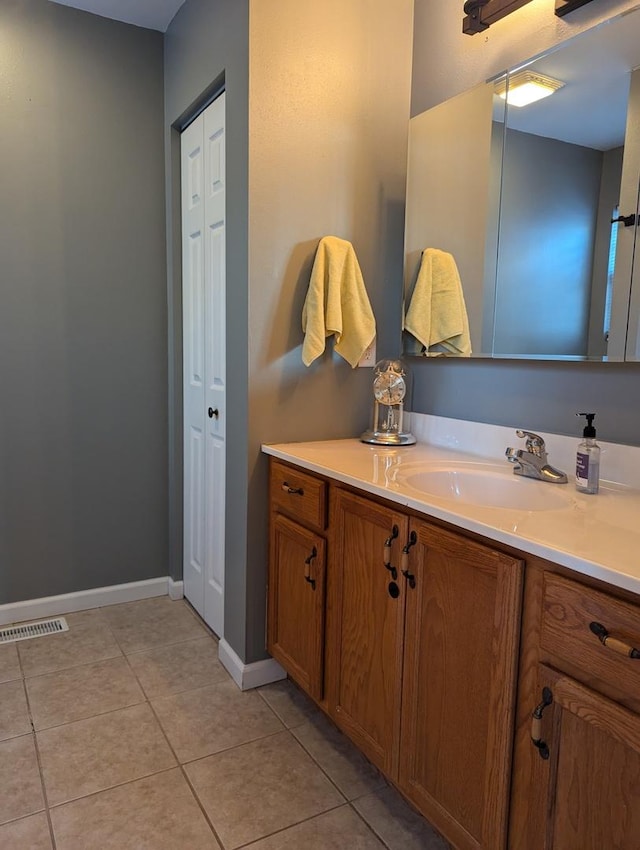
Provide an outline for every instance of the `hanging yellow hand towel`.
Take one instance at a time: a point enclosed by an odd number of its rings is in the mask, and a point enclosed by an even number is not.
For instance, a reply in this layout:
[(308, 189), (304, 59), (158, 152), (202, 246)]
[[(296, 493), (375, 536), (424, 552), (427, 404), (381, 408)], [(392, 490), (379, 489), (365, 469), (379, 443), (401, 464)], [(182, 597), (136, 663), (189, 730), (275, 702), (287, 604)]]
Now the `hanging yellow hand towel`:
[(435, 346), (434, 352), (459, 356), (471, 356), (471, 346), (468, 319), (460, 278), (454, 257), (450, 254), (438, 249), (428, 248), (423, 251), (420, 268), (403, 327), (419, 340), (428, 352)]
[(362, 275), (354, 249), (350, 242), (329, 235), (320, 240), (315, 257), (302, 314), (302, 327), (305, 337), (302, 349), (302, 360), (307, 367), (324, 352), (327, 337), (335, 334), (334, 350), (354, 368), (374, 338), (376, 331), (375, 319), (367, 294)]

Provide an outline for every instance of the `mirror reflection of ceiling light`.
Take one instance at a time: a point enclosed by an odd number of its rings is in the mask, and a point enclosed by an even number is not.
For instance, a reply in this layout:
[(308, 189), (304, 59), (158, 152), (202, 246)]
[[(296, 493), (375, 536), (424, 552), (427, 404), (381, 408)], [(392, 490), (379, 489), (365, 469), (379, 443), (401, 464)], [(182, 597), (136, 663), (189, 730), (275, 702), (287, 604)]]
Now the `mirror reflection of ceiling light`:
[(547, 76), (526, 70), (522, 70), (508, 76), (508, 88), (506, 77), (496, 84), (496, 93), (510, 105), (518, 107), (522, 107), (546, 97), (552, 94), (566, 84)]

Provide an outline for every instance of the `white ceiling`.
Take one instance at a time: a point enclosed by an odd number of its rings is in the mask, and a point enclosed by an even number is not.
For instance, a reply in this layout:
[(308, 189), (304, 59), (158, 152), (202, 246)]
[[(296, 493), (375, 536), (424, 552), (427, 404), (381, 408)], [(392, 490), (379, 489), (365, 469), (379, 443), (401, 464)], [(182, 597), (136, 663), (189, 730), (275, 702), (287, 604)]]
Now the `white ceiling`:
[(54, 2), (96, 14), (100, 16), (114, 19), (146, 28), (165, 32), (169, 24), (185, 0), (51, 0)]
[(552, 96), (522, 109), (510, 109), (508, 124), (515, 129), (607, 151), (624, 143), (631, 70), (640, 67), (640, 10), (635, 10), (580, 35), (527, 67), (564, 82), (566, 85)]

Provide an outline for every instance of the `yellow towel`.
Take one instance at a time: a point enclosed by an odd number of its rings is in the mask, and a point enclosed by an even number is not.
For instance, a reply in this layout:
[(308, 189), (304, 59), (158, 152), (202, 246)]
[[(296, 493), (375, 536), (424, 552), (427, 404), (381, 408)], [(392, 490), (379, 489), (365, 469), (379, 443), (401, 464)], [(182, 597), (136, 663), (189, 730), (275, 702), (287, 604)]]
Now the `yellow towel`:
[(471, 356), (471, 346), (468, 319), (461, 282), (456, 264), (452, 255), (438, 249), (428, 248), (423, 253), (417, 279), (409, 307), (405, 319), (405, 328), (420, 341), (427, 351), (437, 345), (436, 351), (461, 356)]
[(325, 351), (325, 338), (335, 333), (335, 350), (354, 368), (374, 338), (376, 331), (375, 320), (366, 291), (361, 271), (351, 242), (329, 236), (321, 239), (317, 249), (302, 314), (302, 328), (305, 334), (302, 352), (303, 363), (308, 366)]

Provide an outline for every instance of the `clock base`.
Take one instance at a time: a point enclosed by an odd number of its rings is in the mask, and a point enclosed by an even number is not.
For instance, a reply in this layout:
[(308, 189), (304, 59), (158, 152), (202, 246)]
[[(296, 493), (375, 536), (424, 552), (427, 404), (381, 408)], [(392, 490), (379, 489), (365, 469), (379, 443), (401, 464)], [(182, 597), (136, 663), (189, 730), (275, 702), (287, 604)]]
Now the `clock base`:
[(360, 436), (360, 441), (369, 444), (389, 446), (405, 446), (416, 444), (416, 439), (411, 433), (405, 432), (395, 432), (371, 430), (367, 430)]

